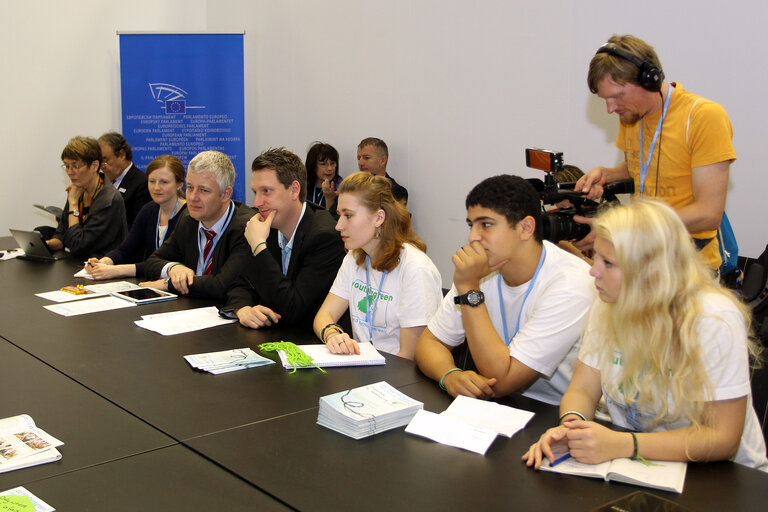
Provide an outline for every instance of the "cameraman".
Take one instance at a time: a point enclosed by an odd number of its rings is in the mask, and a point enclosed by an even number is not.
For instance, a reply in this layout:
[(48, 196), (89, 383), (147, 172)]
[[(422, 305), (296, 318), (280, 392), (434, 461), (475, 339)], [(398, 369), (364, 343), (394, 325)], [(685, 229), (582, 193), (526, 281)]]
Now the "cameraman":
[[(612, 37), (597, 52), (590, 62), (588, 80), (590, 91), (605, 100), (608, 113), (616, 113), (621, 120), (616, 145), (625, 155), (624, 162), (615, 167), (596, 167), (577, 182), (576, 189), (587, 193), (590, 199), (601, 198), (604, 184), (632, 176), (635, 182), (635, 194), (640, 197), (657, 197), (667, 202), (677, 211), (709, 266), (717, 270), (721, 264), (716, 233), (722, 218), (726, 198), (730, 164), (737, 158), (732, 143), (732, 127), (726, 111), (718, 104), (688, 92), (678, 83), (665, 81), (660, 62), (653, 48), (642, 40), (630, 35)], [(591, 252), (594, 233), (573, 244), (585, 253)], [(577, 216), (575, 221), (591, 224), (593, 219)]]

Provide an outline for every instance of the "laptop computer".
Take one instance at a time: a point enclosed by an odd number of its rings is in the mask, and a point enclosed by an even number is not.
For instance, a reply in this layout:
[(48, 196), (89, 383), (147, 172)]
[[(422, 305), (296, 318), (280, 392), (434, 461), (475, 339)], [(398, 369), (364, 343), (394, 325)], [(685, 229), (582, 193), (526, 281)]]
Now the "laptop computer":
[(30, 260), (52, 262), (67, 257), (67, 253), (62, 250), (53, 252), (46, 244), (40, 232), (36, 231), (30, 231), (11, 229), (9, 230), (21, 249), (25, 252), (25, 256), (19, 256), (20, 259), (26, 259)]

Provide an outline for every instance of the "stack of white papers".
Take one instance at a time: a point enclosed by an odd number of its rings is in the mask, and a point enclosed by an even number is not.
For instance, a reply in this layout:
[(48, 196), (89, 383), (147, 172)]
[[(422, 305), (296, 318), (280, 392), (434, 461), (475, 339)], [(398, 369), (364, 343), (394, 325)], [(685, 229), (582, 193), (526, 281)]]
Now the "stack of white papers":
[(0, 473), (51, 462), (61, 459), (61, 453), (55, 448), (64, 444), (60, 441), (41, 429), (37, 428), (32, 418), (25, 414), (20, 415), (0, 420)]
[(527, 425), (534, 413), (490, 402), (458, 395), (446, 411), (438, 415), (424, 410), (418, 412), (406, 428), (406, 432), (428, 438), (439, 443), (460, 448), (484, 455), (499, 433), (509, 438)]
[(185, 360), (194, 368), (199, 369), (214, 374), (219, 374), (226, 373), (263, 365), (274, 364), (272, 360), (256, 354), (251, 348), (246, 348), (227, 350), (223, 351), (197, 354), (184, 356)]
[(0, 511), (21, 511), (34, 510), (34, 512), (55, 512), (55, 509), (37, 497), (25, 488), (20, 486), (6, 491), (0, 492)]
[(423, 409), (423, 404), (405, 395), (386, 382), (382, 381), (377, 383), (321, 397), (319, 403), (319, 411), (317, 423), (330, 429), (356, 439), (361, 439), (388, 430), (406, 425), (419, 409)]
[(235, 320), (222, 318), (218, 313), (218, 309), (214, 306), (157, 314), (143, 315), (141, 320), (134, 321), (137, 326), (165, 335), (174, 335), (232, 323), (237, 321)]

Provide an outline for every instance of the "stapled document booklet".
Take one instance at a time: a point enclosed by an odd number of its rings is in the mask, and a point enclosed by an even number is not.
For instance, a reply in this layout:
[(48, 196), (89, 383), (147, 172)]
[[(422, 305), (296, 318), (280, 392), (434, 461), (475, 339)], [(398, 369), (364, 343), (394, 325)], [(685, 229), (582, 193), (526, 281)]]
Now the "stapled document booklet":
[(61, 453), (55, 448), (63, 445), (63, 443), (36, 426), (30, 415), (23, 414), (0, 420), (0, 473), (51, 462), (61, 459)]

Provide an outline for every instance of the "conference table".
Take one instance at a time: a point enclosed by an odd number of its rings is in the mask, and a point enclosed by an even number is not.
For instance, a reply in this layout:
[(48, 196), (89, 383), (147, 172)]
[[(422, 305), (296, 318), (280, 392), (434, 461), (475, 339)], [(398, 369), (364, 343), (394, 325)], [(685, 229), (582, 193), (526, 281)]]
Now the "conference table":
[[(0, 419), (27, 412), (39, 427), (65, 442), (58, 462), (0, 474), (0, 491), (22, 485), (58, 510), (475, 510), (483, 508), (589, 510), (640, 489), (634, 486), (528, 470), (519, 457), (557, 418), (557, 408), (514, 393), (499, 402), (536, 413), (528, 426), (512, 438), (498, 437), (484, 457), (407, 434), (402, 427), (357, 441), (317, 425), (319, 397), (383, 380), (422, 403), (427, 411), (442, 412), (453, 399), (418, 371), (413, 363), (387, 354), (384, 366), (287, 371), (279, 363), (217, 376), (192, 369), (183, 355), (247, 347), (276, 361), (276, 354), (259, 352), (261, 343), (284, 340), (299, 344), (316, 342), (310, 330), (278, 326), (262, 330), (245, 329), (236, 323), (174, 336), (162, 336), (134, 324), (143, 315), (211, 306), (209, 301), (189, 298), (68, 317), (43, 309), (52, 302), (33, 295), (86, 281), (72, 276), (82, 266), (70, 259), (51, 263), (9, 260), (0, 262)], [(689, 465), (683, 494), (648, 491), (695, 510), (757, 510), (768, 501), (768, 474), (728, 462)], [(13, 239), (0, 238), (0, 248), (13, 248)]]

